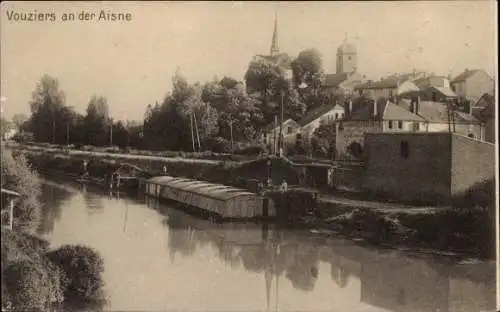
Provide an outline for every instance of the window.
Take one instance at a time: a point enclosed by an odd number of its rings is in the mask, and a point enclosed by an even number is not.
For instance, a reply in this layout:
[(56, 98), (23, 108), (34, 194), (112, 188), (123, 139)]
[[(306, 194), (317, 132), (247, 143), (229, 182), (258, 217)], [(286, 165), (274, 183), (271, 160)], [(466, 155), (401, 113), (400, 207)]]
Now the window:
[(410, 157), (409, 156), (409, 145), (407, 141), (401, 141), (400, 151), (401, 157), (406, 158)]
[(403, 122), (402, 121), (398, 121), (398, 129), (403, 129)]
[(338, 118), (338, 113), (335, 113), (335, 120), (339, 119)]
[(391, 121), (389, 121), (388, 124), (389, 129), (393, 129), (393, 122)]
[(292, 127), (288, 126), (290, 127), (287, 127), (287, 134), (291, 134), (292, 132)]
[(263, 140), (264, 144), (267, 144), (267, 134), (266, 132), (263, 136)]
[(432, 92), (431, 98), (432, 96), (432, 101), (435, 101), (433, 102), (437, 101), (437, 96), (436, 92)]
[(353, 58), (350, 56), (348, 56), (348, 60), (351, 60)]

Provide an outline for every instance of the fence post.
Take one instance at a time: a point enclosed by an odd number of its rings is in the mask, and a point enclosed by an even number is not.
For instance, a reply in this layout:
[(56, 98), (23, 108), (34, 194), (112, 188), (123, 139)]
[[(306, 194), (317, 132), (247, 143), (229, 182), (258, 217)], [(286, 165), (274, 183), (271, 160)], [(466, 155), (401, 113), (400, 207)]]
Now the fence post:
[(9, 226), (10, 230), (13, 230), (13, 215), (14, 203), (14, 199), (11, 198), (10, 200), (10, 204), (9, 219)]

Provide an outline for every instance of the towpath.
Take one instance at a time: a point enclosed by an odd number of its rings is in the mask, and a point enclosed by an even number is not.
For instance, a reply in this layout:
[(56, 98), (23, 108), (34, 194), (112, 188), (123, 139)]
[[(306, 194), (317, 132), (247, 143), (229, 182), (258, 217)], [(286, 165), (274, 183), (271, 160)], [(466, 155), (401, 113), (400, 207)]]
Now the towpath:
[(341, 195), (333, 195), (321, 193), (319, 190), (313, 188), (299, 187), (293, 187), (290, 189), (311, 191), (320, 192), (319, 202), (346, 206), (350, 206), (354, 208), (367, 208), (383, 212), (390, 213), (397, 213), (401, 212), (413, 214), (428, 213), (432, 213), (439, 210), (443, 209), (443, 207), (431, 206), (413, 206), (409, 205), (374, 201), (368, 200), (352, 199), (340, 196)]

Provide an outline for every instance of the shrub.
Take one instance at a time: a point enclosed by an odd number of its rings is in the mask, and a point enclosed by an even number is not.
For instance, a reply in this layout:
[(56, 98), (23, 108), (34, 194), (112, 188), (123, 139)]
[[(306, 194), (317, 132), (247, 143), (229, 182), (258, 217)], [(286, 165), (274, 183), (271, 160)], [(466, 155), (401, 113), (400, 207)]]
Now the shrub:
[(10, 150), (3, 150), (1, 154), (1, 173), (2, 187), (18, 192), (21, 196), (17, 202), (14, 212), (14, 225), (16, 229), (21, 229), (32, 230), (36, 228), (40, 219), (40, 214), (38, 197), (40, 193), (40, 182), (38, 176), (35, 171), (31, 170), (26, 159), (22, 154), (14, 156)]
[(25, 311), (44, 311), (53, 300), (57, 301), (57, 294), (53, 294), (54, 289), (57, 289), (57, 285), (53, 285), (53, 279), (50, 278), (46, 269), (39, 263), (26, 259), (11, 262), (3, 271), (2, 273), (10, 302), (16, 310)]
[(103, 300), (103, 285), (102, 274), (104, 270), (103, 261), (100, 255), (92, 249), (81, 245), (65, 245), (56, 250), (46, 253), (48, 259), (55, 265), (60, 268), (64, 275), (67, 279), (63, 289), (65, 300), (84, 302), (93, 302)]
[(208, 150), (217, 153), (226, 153), (230, 152), (230, 142), (222, 137), (218, 137), (212, 138), (211, 137), (204, 140), (203, 145), (206, 150)]
[(234, 153), (238, 155), (242, 155), (253, 156), (262, 154), (267, 153), (267, 149), (265, 146), (259, 145), (250, 145), (252, 146), (245, 147), (241, 149), (235, 150)]

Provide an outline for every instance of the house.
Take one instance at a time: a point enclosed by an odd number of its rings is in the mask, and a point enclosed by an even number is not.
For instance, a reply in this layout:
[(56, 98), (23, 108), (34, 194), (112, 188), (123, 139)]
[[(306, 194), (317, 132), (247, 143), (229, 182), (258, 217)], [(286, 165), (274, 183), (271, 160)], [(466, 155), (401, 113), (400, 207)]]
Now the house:
[(493, 94), (495, 87), (495, 82), (484, 70), (480, 69), (476, 69), (470, 70), (467, 69), (451, 81), (450, 84), (451, 88), (454, 92), (462, 101), (467, 100), (473, 103), (477, 102), (482, 95), (486, 93)]
[(305, 140), (309, 140), (312, 136), (315, 130), (322, 124), (334, 122), (341, 120), (344, 116), (344, 108), (338, 104), (334, 103), (335, 104), (329, 104), (323, 105), (312, 110), (302, 119), (298, 122), (300, 126), (300, 134)]
[(497, 105), (495, 104), (495, 100), (494, 96), (486, 93), (478, 100), (478, 102), (472, 106), (472, 115), (483, 123), (484, 127), (484, 140), (491, 143), (496, 143), (495, 132), (495, 121), (496, 111)]
[[(260, 139), (260, 143), (270, 147), (272, 147), (274, 142), (274, 147), (277, 147), (279, 138), (280, 130), (280, 126), (279, 122), (270, 124), (262, 129)], [(290, 118), (283, 121), (282, 131), (282, 135), (285, 144), (294, 144), (296, 141), (297, 134), (300, 130), (300, 126), (297, 122)]]
[(352, 112), (352, 101), (347, 106), (346, 115), (343, 120), (338, 123), (336, 139), (336, 144), (337, 154), (341, 157), (349, 154), (355, 157), (361, 157), (365, 132), (397, 132), (422, 131), (425, 121), (423, 118), (412, 112), (389, 101), (372, 101), (367, 102), (370, 103)]
[(420, 90), (419, 92), (411, 94), (411, 96), (420, 96), (421, 100), (431, 101), (444, 102), (457, 99), (457, 95), (451, 90), (450, 86), (450, 82), (448, 78), (440, 76), (430, 75), (432, 76), (426, 76), (413, 81)]
[(436, 200), (441, 199), (446, 200), (455, 195), (463, 194), (479, 183), (495, 178), (495, 148), (494, 144), (473, 139), (458, 133), (446, 132), (382, 133), (366, 133), (364, 140), (364, 154), (365, 168), (364, 189), (376, 194), (384, 194), (393, 198), (407, 201), (427, 199)]
[(452, 107), (445, 103), (429, 101), (421, 101), (417, 98), (414, 102), (404, 99), (400, 100), (399, 105), (410, 111), (412, 111), (426, 121), (420, 131), (433, 132), (440, 132), (444, 131), (460, 133), (467, 136), (478, 139), (483, 139), (484, 135), (484, 127), (481, 121), (477, 119), (471, 114), (452, 109)]
[(361, 74), (356, 72), (351, 73), (341, 73), (329, 74), (325, 75), (325, 79), (323, 87), (329, 94), (342, 95), (348, 96), (354, 93), (354, 88), (359, 85), (363, 82), (363, 78)]
[(385, 78), (378, 81), (369, 81), (358, 85), (353, 88), (358, 95), (362, 95), (370, 98), (374, 100), (383, 99), (393, 99), (398, 96), (409, 93), (421, 91), (411, 80), (406, 79), (406, 80), (398, 76), (394, 76), (396, 77)]

